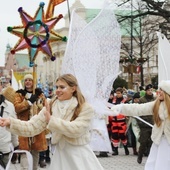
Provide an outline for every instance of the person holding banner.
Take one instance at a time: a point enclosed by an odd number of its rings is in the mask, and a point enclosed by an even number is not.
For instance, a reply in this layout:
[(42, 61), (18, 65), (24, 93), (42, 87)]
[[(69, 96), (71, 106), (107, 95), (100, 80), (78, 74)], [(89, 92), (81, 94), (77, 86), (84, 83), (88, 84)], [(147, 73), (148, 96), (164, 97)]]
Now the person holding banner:
[(159, 92), (157, 97), (155, 101), (150, 102), (142, 104), (128, 104), (116, 105), (111, 108), (112, 112), (113, 110), (113, 115), (117, 115), (121, 112), (123, 114), (127, 116), (136, 116), (149, 115), (153, 115), (154, 123), (152, 130), (151, 138), (153, 142), (150, 151), (147, 161), (145, 165), (145, 170), (159, 170), (163, 168), (165, 170), (169, 170), (170, 166), (170, 114), (170, 80), (165, 80), (160, 82), (158, 86), (159, 88)]
[(57, 170), (55, 169), (64, 170), (104, 170), (100, 163), (96, 157), (89, 144), (90, 142), (90, 138), (91, 124), (93, 119), (94, 113), (93, 109), (86, 101), (79, 88), (77, 80), (73, 75), (69, 74), (64, 74), (58, 78), (56, 82), (56, 93), (55, 97), (51, 100), (49, 105), (45, 99), (45, 105), (39, 113), (39, 114), (34, 116), (28, 121), (23, 121), (16, 119), (9, 118), (9, 119), (0, 118), (0, 126), (7, 126), (11, 132), (19, 135), (26, 136), (33, 136), (40, 133), (42, 131), (47, 128), (52, 132), (52, 136), (51, 141), (55, 146), (55, 150), (51, 160), (51, 163), (49, 169), (52, 170)]

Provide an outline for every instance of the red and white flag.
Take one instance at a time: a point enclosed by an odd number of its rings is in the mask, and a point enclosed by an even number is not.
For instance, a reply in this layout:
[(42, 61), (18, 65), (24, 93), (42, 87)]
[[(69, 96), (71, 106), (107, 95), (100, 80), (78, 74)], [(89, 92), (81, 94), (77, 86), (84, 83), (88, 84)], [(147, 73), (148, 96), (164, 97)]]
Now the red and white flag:
[(141, 71), (141, 65), (138, 65), (136, 69), (136, 73), (138, 73), (138, 75)]

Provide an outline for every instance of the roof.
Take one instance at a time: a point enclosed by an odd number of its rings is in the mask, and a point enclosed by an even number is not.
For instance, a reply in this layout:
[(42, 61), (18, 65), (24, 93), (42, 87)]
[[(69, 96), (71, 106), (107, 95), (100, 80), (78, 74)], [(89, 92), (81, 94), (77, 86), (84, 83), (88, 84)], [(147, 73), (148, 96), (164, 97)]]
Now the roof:
[[(123, 36), (129, 36), (130, 38), (131, 34), (131, 18), (127, 19), (126, 19), (122, 22), (118, 24), (120, 24), (121, 34)], [(86, 21), (89, 22), (94, 18), (97, 16), (100, 11), (100, 9), (87, 9), (86, 12)], [(140, 18), (136, 18), (138, 19), (133, 20), (133, 36), (139, 35), (140, 22)], [(118, 20), (119, 17), (117, 16), (130, 16), (131, 14), (131, 10), (115, 10), (115, 16), (116, 14)], [(137, 11), (133, 11), (133, 14), (137, 13)]]

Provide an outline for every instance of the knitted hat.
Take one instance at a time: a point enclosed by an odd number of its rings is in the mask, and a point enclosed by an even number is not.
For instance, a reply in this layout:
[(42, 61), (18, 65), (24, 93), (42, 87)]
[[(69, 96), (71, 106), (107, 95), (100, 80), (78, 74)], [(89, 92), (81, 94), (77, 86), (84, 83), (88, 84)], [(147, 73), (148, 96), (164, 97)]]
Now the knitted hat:
[(7, 86), (9, 87), (4, 88), (2, 92), (3, 96), (9, 101), (13, 103), (14, 101), (15, 92), (16, 92), (11, 86)]
[(140, 93), (140, 97), (146, 96), (145, 95), (146, 92), (143, 90), (141, 90)]
[(31, 74), (26, 74), (24, 77), (24, 81), (27, 79), (32, 79), (33, 81), (33, 75)]
[(145, 92), (146, 91), (150, 89), (153, 88), (152, 84), (148, 84), (145, 88)]
[(138, 98), (140, 98), (141, 97), (139, 92), (136, 92), (133, 97), (133, 99)]
[(144, 90), (143, 86), (139, 86), (139, 90), (142, 91), (140, 90)]
[(170, 80), (163, 80), (159, 83), (158, 87), (160, 88), (168, 94), (170, 95)]
[(134, 95), (134, 91), (132, 90), (128, 90), (127, 93), (128, 98), (129, 97), (133, 97)]

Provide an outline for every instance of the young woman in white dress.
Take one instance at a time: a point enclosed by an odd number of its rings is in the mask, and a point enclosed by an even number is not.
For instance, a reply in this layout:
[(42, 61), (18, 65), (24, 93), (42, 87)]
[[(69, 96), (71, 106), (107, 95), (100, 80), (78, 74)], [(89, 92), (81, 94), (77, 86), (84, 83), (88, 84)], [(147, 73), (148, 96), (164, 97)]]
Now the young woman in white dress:
[(55, 144), (55, 149), (49, 169), (50, 170), (103, 170), (103, 168), (93, 152), (89, 145), (90, 139), (91, 121), (93, 117), (94, 112), (92, 108), (89, 104), (85, 102), (85, 99), (82, 94), (80, 90), (76, 79), (73, 75), (69, 74), (64, 74), (57, 79), (56, 84), (56, 94), (55, 98), (50, 101), (50, 106), (45, 101), (45, 107), (41, 110), (39, 114), (33, 117), (27, 122), (14, 119), (0, 119), (0, 126), (7, 126), (11, 132), (17, 134), (21, 136), (33, 136), (38, 134), (46, 128), (50, 130), (52, 134), (52, 144)]
[(165, 170), (169, 170), (170, 168), (170, 81), (166, 80), (168, 81), (161, 81), (159, 85), (159, 89), (157, 98), (155, 101), (143, 104), (131, 104), (117, 105), (112, 107), (113, 113), (115, 115), (121, 112), (122, 113), (128, 116), (154, 115), (153, 116), (154, 124), (153, 126), (151, 138), (153, 142), (147, 161), (145, 165), (145, 170), (161, 170), (161, 169)]

